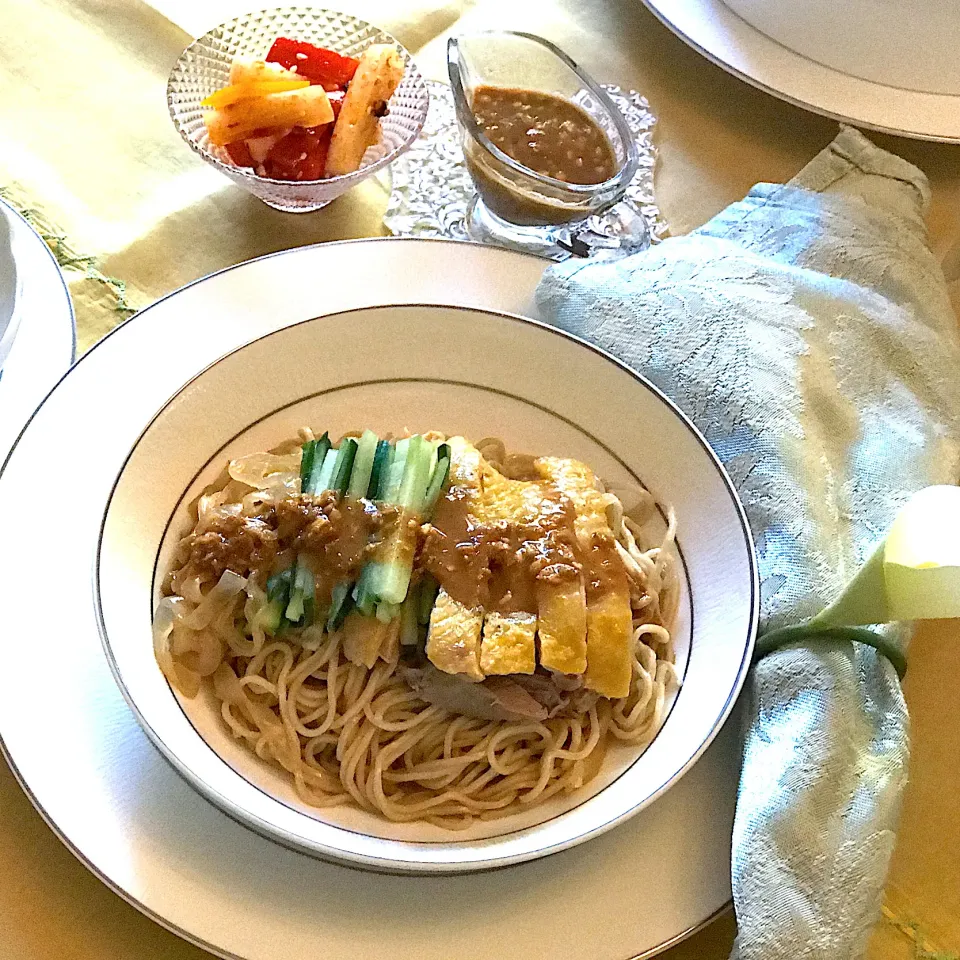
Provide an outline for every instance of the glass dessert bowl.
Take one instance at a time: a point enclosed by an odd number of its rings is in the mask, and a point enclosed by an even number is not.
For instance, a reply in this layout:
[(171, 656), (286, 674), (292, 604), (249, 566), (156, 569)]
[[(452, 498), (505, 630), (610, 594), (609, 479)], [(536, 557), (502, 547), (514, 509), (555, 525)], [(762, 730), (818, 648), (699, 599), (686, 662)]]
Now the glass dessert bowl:
[[(620, 203), (638, 167), (637, 148), (625, 119), (605, 91), (560, 49), (542, 38), (523, 33), (492, 31), (452, 38), (448, 44), (448, 67), (465, 161), (477, 191), (467, 211), (466, 225), (472, 239), (551, 256), (560, 248), (583, 255), (576, 247), (577, 226)], [(637, 244), (647, 242), (646, 230), (640, 218), (627, 211), (621, 219), (624, 232), (638, 231)]]
[[(393, 37), (373, 25), (346, 14), (319, 8), (290, 7), (261, 10), (221, 24), (189, 45), (175, 64), (168, 82), (167, 97), (170, 116), (183, 139), (203, 159), (271, 207), (287, 212), (307, 212), (319, 209), (393, 161), (410, 147), (421, 131), (427, 115), (429, 98), (425, 83), (408, 53)], [(379, 123), (378, 139), (365, 151), (359, 169), (341, 175), (312, 180), (282, 180), (260, 175), (249, 167), (236, 165), (225, 148), (212, 143), (204, 118), (204, 100), (230, 83), (231, 67), (237, 58), (262, 58), (280, 36), (303, 41), (355, 58), (373, 45), (387, 44), (396, 48), (403, 61), (404, 73)]]

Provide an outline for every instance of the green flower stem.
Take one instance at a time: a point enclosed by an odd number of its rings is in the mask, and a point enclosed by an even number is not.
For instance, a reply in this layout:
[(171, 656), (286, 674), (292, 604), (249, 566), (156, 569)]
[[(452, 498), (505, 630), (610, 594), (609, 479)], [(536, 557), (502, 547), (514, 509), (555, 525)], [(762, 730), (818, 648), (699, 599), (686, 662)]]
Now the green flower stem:
[(821, 626), (813, 620), (801, 624), (779, 628), (767, 633), (757, 641), (754, 652), (753, 661), (755, 663), (767, 655), (792, 644), (821, 641), (838, 641), (859, 642), (871, 646), (886, 657), (891, 663), (900, 679), (904, 678), (907, 667), (905, 655), (896, 642), (885, 636), (862, 627), (840, 626)]

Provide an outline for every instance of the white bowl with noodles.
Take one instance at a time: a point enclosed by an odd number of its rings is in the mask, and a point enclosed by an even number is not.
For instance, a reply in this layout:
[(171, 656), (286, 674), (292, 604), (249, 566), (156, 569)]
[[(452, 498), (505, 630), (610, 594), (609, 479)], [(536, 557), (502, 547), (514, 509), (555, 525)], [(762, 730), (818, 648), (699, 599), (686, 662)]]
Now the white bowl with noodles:
[[(182, 387), (147, 425), (125, 461), (106, 504), (95, 570), (95, 594), (105, 651), (120, 688), (148, 735), (179, 772), (211, 802), (259, 833), (314, 856), (383, 871), (453, 873), (495, 868), (551, 854), (598, 835), (642, 809), (676, 782), (707, 748), (732, 708), (750, 663), (757, 623), (759, 591), (750, 531), (730, 480), (699, 432), (657, 388), (598, 349), (533, 320), (468, 308), (406, 305), (353, 310), (288, 326), (225, 355)], [(655, 684), (665, 719), (650, 745), (608, 744), (597, 771), (583, 786), (537, 803), (515, 804), (495, 819), (474, 819), (455, 830), (422, 820), (398, 823), (351, 803), (318, 808), (302, 801), (288, 772), (259, 757), (231, 734), (208, 682), (192, 699), (171, 688), (153, 657), (152, 618), (178, 542), (194, 525), (189, 506), (233, 458), (275, 447), (305, 426), (333, 437), (365, 427), (382, 434), (434, 431), (476, 439), (499, 435), (510, 451), (577, 458), (590, 465), (630, 510), (640, 488), (675, 511), (677, 526), (671, 552), (679, 586), (678, 611), (671, 631), (680, 686)], [(646, 533), (654, 543), (666, 532), (665, 509), (651, 513)]]

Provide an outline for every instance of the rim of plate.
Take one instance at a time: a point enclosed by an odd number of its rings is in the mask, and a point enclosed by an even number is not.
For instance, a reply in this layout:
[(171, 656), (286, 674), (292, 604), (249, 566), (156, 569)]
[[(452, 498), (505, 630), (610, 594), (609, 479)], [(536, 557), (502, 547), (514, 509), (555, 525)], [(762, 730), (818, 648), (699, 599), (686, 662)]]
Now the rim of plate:
[[(234, 960), (248, 960), (247, 956), (227, 949), (171, 920), (147, 904), (140, 895), (132, 893), (90, 859), (65, 830), (36, 794), (17, 764), (2, 731), (0, 731), (0, 750), (19, 785), (44, 822), (73, 856), (110, 890), (145, 916), (173, 934), (218, 956)], [(297, 248), (297, 252), (320, 248), (383, 242), (387, 239), (394, 243), (398, 241), (411, 248), (428, 243), (469, 245), (474, 253), (491, 253), (503, 260), (516, 259), (528, 263), (536, 258), (529, 254), (483, 246), (469, 241), (434, 237), (393, 237), (388, 238), (359, 238), (314, 243)], [(637, 953), (623, 953), (630, 960), (646, 960), (695, 935), (733, 907), (729, 895), (724, 904), (699, 920), (684, 926), (676, 933)], [(16, 436), (0, 463), (0, 478), (4, 474), (13, 454), (30, 427), (37, 414), (70, 375), (72, 366), (58, 377), (17, 431)], [(154, 303), (161, 304), (173, 296), (201, 283), (240, 268), (288, 254), (289, 249), (264, 254), (240, 263), (230, 265), (186, 283), (157, 299)], [(108, 332), (79, 358), (74, 365), (81, 363), (121, 329), (126, 330), (132, 321), (150, 310), (145, 306), (125, 323)]]
[[(704, 58), (750, 86), (791, 105), (843, 123), (852, 123), (878, 132), (931, 142), (960, 143), (960, 96), (904, 89), (850, 74), (817, 61), (775, 40), (745, 20), (721, 0), (640, 0), (665, 27)], [(948, 116), (955, 132), (944, 132), (943, 117)]]
[[(129, 449), (111, 485), (99, 527), (93, 566), (93, 597), (97, 626), (106, 660), (120, 692), (145, 733), (178, 774), (230, 818), (266, 838), (293, 850), (349, 867), (391, 873), (446, 875), (488, 871), (549, 856), (603, 834), (653, 802), (679, 780), (699, 759), (712, 742), (732, 710), (748, 673), (759, 625), (759, 576), (752, 534), (746, 514), (729, 474), (701, 432), (684, 412), (651, 381), (603, 349), (564, 330), (520, 314), (463, 305), (431, 303), (392, 303), (345, 309), (300, 320), (260, 335), (218, 356), (182, 384), (154, 413)], [(381, 857), (333, 848), (314, 840), (297, 836), (247, 810), (217, 790), (192, 769), (162, 739), (132, 698), (115, 659), (107, 631), (101, 599), (100, 571), (105, 528), (116, 491), (134, 453), (152, 427), (176, 399), (214, 367), (251, 346), (294, 328), (351, 314), (400, 308), (440, 309), (485, 314), (492, 318), (528, 325), (593, 352), (629, 376), (650, 393), (654, 399), (667, 407), (704, 451), (724, 486), (742, 530), (750, 577), (750, 607), (747, 632), (735, 681), (710, 729), (690, 757), (660, 786), (621, 812), (586, 831), (544, 847), (489, 858), (482, 861), (467, 861), (451, 864)], [(451, 841), (449, 847), (461, 845), (468, 849), (497, 844), (499, 836), (485, 840)], [(386, 840), (362, 834), (392, 847), (410, 846), (410, 841)], [(225, 763), (194, 727), (194, 733), (213, 755)], [(536, 833), (542, 824), (521, 828), (516, 835)], [(231, 767), (235, 776), (252, 785), (246, 777)], [(328, 823), (334, 830), (359, 833)]]
[[(37, 407), (32, 411), (28, 421), (46, 398), (68, 373), (77, 359), (78, 339), (75, 310), (65, 276), (57, 261), (56, 256), (31, 223), (12, 203), (0, 196), (0, 203), (7, 215), (13, 219), (11, 226), (28, 230), (43, 247), (45, 257), (55, 271), (66, 298), (67, 311), (69, 315), (70, 333), (71, 337), (70, 364), (53, 386), (44, 395)], [(9, 456), (26, 427), (26, 423), (18, 433), (0, 468), (1, 473)], [(30, 281), (26, 278), (21, 278), (17, 281), (21, 284), (21, 301), (22, 299), (22, 288)]]
[[(469, 240), (441, 237), (392, 237), (362, 237), (328, 241), (321, 241), (297, 247), (274, 251), (233, 264), (187, 282), (160, 297), (108, 331), (78, 358), (76, 354), (77, 346), (76, 317), (66, 280), (49, 247), (48, 252), (59, 273), (62, 285), (70, 305), (74, 362), (63, 372), (46, 392), (18, 431), (0, 466), (1, 476), (20, 441), (39, 410), (78, 364), (82, 362), (120, 330), (128, 327), (130, 323), (171, 298), (206, 281), (244, 267), (296, 252), (311, 251), (327, 247), (382, 242), (417, 244), (426, 243), (457, 244), (485, 250), (485, 246)], [(526, 259), (534, 255), (518, 251), (496, 248), (498, 253)], [(18, 217), (43, 241), (25, 218), (14, 210)]]

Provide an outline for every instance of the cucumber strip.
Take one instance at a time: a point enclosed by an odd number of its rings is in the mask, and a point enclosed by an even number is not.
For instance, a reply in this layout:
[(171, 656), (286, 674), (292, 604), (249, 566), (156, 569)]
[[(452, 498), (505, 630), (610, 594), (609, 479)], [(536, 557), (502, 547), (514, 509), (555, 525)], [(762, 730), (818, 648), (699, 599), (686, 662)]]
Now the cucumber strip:
[(258, 615), (259, 622), (264, 630), (273, 633), (278, 632), (284, 624), (283, 613), (288, 603), (292, 576), (292, 571), (288, 569), (272, 576), (267, 582), (267, 602)]
[(304, 598), (302, 593), (296, 586), (291, 592), (289, 601), (284, 611), (284, 617), (293, 624), (298, 623), (303, 615), (304, 609)]
[(312, 570), (302, 560), (297, 571), (298, 586), (303, 598), (303, 614), (301, 618), (301, 626), (308, 626), (313, 623), (315, 606), (316, 591), (315, 578)]
[(430, 463), (434, 452), (433, 445), (421, 436), (414, 436), (410, 440), (404, 474), (398, 497), (402, 510), (401, 519), (375, 567), (373, 587), (380, 603), (398, 605), (405, 599), (412, 572), (415, 543), (415, 530), (408, 521), (418, 518), (417, 509), (424, 499), (429, 478)]
[[(378, 618), (386, 623), (395, 616), (398, 608), (405, 598), (412, 573), (415, 545), (415, 521), (419, 518), (417, 510), (425, 497), (435, 446), (419, 434), (397, 443), (397, 455), (390, 467), (384, 501), (401, 508), (400, 520), (390, 535), (379, 547), (377, 559), (370, 562), (363, 570), (361, 588), (357, 595), (365, 611), (375, 604)], [(404, 472), (398, 478), (401, 460)]]
[(377, 599), (378, 604), (384, 603), (398, 605), (405, 599), (412, 571), (414, 547), (410, 542), (412, 534), (401, 518), (401, 528), (389, 544), (382, 560), (374, 562), (371, 589)]
[[(436, 445), (419, 434), (397, 441), (392, 458), (385, 466), (381, 463), (377, 480), (376, 499), (401, 509), (400, 519), (388, 537), (378, 548), (378, 557), (365, 565), (352, 594), (357, 610), (366, 616), (375, 615), (382, 623), (388, 623), (400, 615), (401, 604), (405, 601), (412, 575), (417, 521), (420, 509), (427, 497), (437, 455)], [(382, 457), (386, 456), (379, 447), (377, 453)]]
[(259, 612), (258, 617), (259, 626), (266, 632), (274, 634), (278, 631), (283, 615), (283, 606), (282, 602), (278, 600), (269, 602), (264, 605)]
[(438, 459), (425, 494), (420, 512), (422, 519), (429, 520), (448, 480), (452, 460), (449, 446), (442, 443), (438, 449)]
[[(311, 493), (316, 494), (328, 489), (330, 485), (330, 481), (337, 458), (339, 452), (334, 448), (329, 448), (325, 455), (316, 476), (316, 483), (311, 477)], [(315, 459), (315, 468), (317, 462)]]
[(346, 492), (350, 496), (358, 499), (366, 496), (369, 485), (378, 445), (378, 437), (371, 431), (366, 429), (357, 442), (357, 447), (349, 482)]
[[(321, 472), (331, 445), (328, 434), (326, 431), (318, 440), (314, 441), (313, 453), (311, 457), (310, 471), (306, 485), (301, 487), (302, 491), (315, 496), (322, 488), (319, 485)], [(301, 477), (304, 472), (301, 468)]]
[(394, 448), (394, 453), (386, 472), (385, 477), (377, 498), (389, 504), (396, 504), (404, 473), (410, 441), (407, 437), (397, 442)]
[(357, 440), (351, 438), (342, 440), (329, 484), (330, 489), (341, 495), (345, 493), (348, 485), (358, 446)]
[(258, 619), (259, 626), (266, 632), (274, 634), (278, 631), (281, 622), (283, 618), (283, 603), (279, 600), (270, 601), (263, 606), (259, 612)]
[(314, 462), (317, 445), (317, 440), (313, 440), (303, 443), (300, 470), (301, 488), (301, 492), (305, 493), (309, 492), (309, 482)]
[(267, 594), (268, 602), (288, 595), (291, 582), (292, 582), (292, 569), (288, 568), (270, 577), (267, 583)]
[(401, 604), (381, 602), (376, 607), (376, 618), (383, 623), (389, 623), (399, 615), (402, 609)]
[(420, 435), (411, 436), (403, 477), (397, 499), (400, 506), (418, 513), (430, 478), (430, 464), (433, 453), (433, 446)]
[(377, 445), (367, 492), (366, 496), (371, 500), (380, 498), (380, 489), (385, 479), (387, 469), (391, 461), (393, 453), (393, 446), (387, 440), (380, 440)]
[(418, 642), (419, 628), (418, 618), (421, 592), (421, 584), (417, 584), (410, 589), (401, 609), (400, 644), (404, 646), (416, 646)]
[(315, 598), (315, 580), (312, 572), (299, 557), (293, 569), (292, 588), (290, 592), (290, 597), (285, 612), (285, 618), (293, 624), (307, 626), (309, 622), (306, 617), (306, 607), (308, 602), (312, 605)]
[[(387, 504), (393, 505), (401, 483), (409, 445), (409, 439), (401, 439), (394, 447), (388, 444), (385, 448), (378, 444), (377, 456), (380, 457), (379, 473), (375, 495), (375, 499)], [(374, 560), (366, 562), (351, 595), (358, 609), (364, 616), (373, 616), (379, 599), (376, 587), (380, 564)]]
[(432, 574), (426, 573), (420, 581), (419, 598), (417, 616), (418, 623), (424, 626), (428, 624), (439, 589), (439, 584)]
[(364, 566), (353, 590), (352, 594), (356, 608), (360, 613), (366, 616), (374, 616), (377, 598), (371, 586), (376, 565), (372, 560)]
[(327, 630), (332, 633), (340, 629), (344, 620), (354, 604), (349, 581), (340, 581), (333, 587), (330, 610), (327, 619)]
[(300, 588), (299, 567), (299, 558), (296, 559), (292, 568), (292, 578), (287, 605), (284, 611), (284, 617), (291, 622), (299, 621), (303, 614), (303, 594)]

